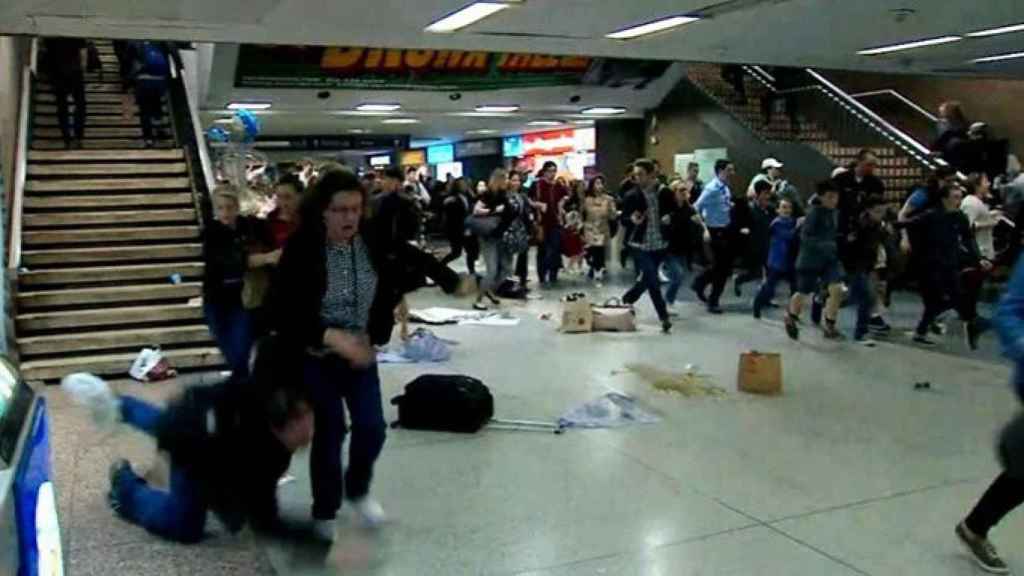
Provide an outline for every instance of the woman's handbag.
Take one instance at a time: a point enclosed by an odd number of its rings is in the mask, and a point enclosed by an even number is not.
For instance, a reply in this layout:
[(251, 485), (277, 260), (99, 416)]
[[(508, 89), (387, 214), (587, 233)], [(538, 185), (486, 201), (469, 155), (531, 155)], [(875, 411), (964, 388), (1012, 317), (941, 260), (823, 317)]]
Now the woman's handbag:
[(474, 235), (480, 238), (488, 238), (494, 235), (500, 224), (500, 216), (487, 216), (469, 215), (465, 221), (465, 228)]
[(516, 218), (509, 226), (502, 236), (501, 241), (502, 249), (508, 254), (516, 255), (528, 250), (530, 241), (530, 235), (522, 218)]

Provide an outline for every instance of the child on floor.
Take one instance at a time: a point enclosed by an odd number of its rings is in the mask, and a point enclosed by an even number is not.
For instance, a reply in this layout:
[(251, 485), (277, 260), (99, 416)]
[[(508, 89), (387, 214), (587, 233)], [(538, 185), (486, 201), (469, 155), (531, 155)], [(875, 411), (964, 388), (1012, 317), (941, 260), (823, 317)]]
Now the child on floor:
[(230, 531), (237, 532), (247, 522), (260, 531), (277, 532), (284, 529), (277, 512), (276, 490), (279, 479), (288, 470), (292, 453), (310, 444), (313, 431), (313, 413), (301, 386), (282, 385), (301, 375), (301, 356), (288, 351), (272, 340), (265, 340), (259, 347), (252, 376), (243, 382), (235, 377), (217, 385), (190, 387), (163, 410), (131, 395), (114, 395), (104, 381), (87, 373), (67, 376), (61, 386), (77, 401), (90, 407), (97, 422), (112, 424), (121, 421), (156, 438), (159, 449), (170, 453), (171, 466), (169, 491), (153, 488), (123, 458), (111, 465), (109, 504), (122, 518), (164, 538), (181, 543), (196, 543), (202, 541), (208, 509), (214, 511)]
[(797, 222), (793, 215), (793, 205), (791, 201), (783, 199), (779, 204), (778, 215), (770, 225), (770, 241), (767, 265), (767, 277), (754, 300), (753, 311), (753, 317), (760, 320), (762, 309), (769, 305), (775, 295), (777, 285), (783, 279), (789, 284), (791, 293), (795, 293), (794, 263), (796, 254), (797, 234)]

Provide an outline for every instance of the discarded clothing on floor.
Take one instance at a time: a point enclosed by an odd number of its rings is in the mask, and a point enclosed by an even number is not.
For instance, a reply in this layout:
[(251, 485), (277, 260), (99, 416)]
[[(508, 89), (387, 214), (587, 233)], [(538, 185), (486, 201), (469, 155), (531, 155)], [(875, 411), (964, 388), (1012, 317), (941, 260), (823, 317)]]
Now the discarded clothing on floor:
[(407, 340), (397, 345), (389, 346), (378, 351), (377, 357), (378, 363), (418, 363), (423, 362), (436, 363), (448, 361), (451, 356), (450, 346), (458, 344), (456, 342), (440, 338), (428, 330), (421, 328), (413, 332)]
[(492, 311), (476, 311), (437, 307), (413, 310), (409, 311), (409, 320), (413, 322), (435, 325), (457, 324), (462, 325), (505, 326), (514, 326), (519, 324), (519, 319), (508, 313)]
[(632, 397), (616, 392), (609, 392), (594, 400), (571, 409), (560, 418), (558, 423), (561, 428), (615, 428), (638, 424), (651, 424), (659, 422), (660, 418), (641, 407)]

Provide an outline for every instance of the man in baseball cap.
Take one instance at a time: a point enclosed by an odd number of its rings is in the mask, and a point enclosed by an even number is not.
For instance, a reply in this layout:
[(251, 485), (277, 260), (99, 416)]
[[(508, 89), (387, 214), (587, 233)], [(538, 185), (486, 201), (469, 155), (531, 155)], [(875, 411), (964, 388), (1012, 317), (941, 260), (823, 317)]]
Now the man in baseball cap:
[(761, 167), (761, 172), (752, 179), (747, 190), (747, 195), (748, 199), (752, 200), (756, 198), (755, 185), (760, 181), (767, 181), (772, 187), (773, 193), (778, 192), (777, 188), (781, 180), (781, 170), (784, 164), (774, 158), (769, 157), (763, 160)]

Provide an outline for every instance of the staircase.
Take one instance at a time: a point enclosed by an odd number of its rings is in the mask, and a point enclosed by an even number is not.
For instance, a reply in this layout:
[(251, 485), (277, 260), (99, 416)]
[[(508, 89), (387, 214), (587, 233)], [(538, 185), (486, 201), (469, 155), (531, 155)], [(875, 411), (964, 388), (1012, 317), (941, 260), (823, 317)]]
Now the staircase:
[(22, 248), (18, 281), (16, 328), (23, 375), (31, 380), (53, 380), (73, 372), (84, 371), (111, 376), (125, 375), (141, 347), (159, 345), (175, 369), (196, 369), (220, 366), (223, 361), (204, 322), (201, 303), (202, 255), (199, 220), (188, 163), (183, 152), (170, 137), (158, 142), (155, 148), (145, 150), (134, 95), (123, 93), (111, 44), (99, 44), (103, 71), (87, 77), (87, 121), (82, 150), (65, 150), (58, 124), (52, 89), (44, 82), (37, 83), (33, 101), (31, 148), (28, 152), (22, 214)]
[(826, 157), (835, 166), (849, 166), (863, 147), (872, 150), (880, 160), (876, 174), (886, 185), (886, 200), (894, 202), (903, 202), (910, 188), (922, 182), (931, 166), (916, 153), (912, 153), (871, 129), (868, 120), (856, 112), (838, 107), (834, 98), (820, 85), (812, 85), (792, 91), (795, 97), (801, 98), (801, 111), (812, 105), (819, 108), (820, 116), (832, 121), (826, 122), (814, 120), (799, 112), (795, 127), (786, 114), (775, 112), (769, 124), (764, 123), (761, 104), (763, 95), (776, 91), (769, 80), (755, 73), (744, 74), (746, 100), (738, 100), (734, 88), (721, 78), (721, 66), (713, 64), (693, 64), (688, 66), (688, 79), (702, 92), (728, 111), (761, 139), (768, 142), (797, 142), (810, 146)]

